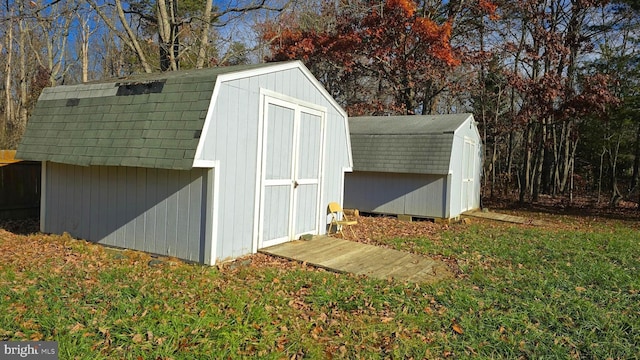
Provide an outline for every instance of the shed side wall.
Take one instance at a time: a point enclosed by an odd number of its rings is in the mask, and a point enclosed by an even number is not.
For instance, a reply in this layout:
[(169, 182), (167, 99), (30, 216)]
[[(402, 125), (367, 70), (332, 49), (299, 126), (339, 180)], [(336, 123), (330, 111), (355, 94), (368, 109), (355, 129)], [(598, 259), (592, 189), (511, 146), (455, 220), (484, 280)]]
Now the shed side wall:
[(404, 214), (422, 217), (435, 218), (448, 218), (446, 211), (447, 201), (447, 176), (424, 174), (405, 174), (356, 171), (345, 175), (345, 190), (344, 207), (357, 209), (364, 212), (391, 214)]
[(208, 169), (196, 169), (188, 171), (123, 167), (106, 167), (100, 166), (84, 167), (54, 163), (47, 163), (46, 179), (44, 232), (61, 234), (66, 231), (75, 237), (103, 244), (181, 258), (189, 261), (204, 262), (205, 221), (207, 214), (207, 183)]
[[(200, 157), (195, 160), (219, 161), (220, 171), (219, 222), (217, 232), (217, 261), (238, 257), (253, 252), (255, 230), (257, 186), (256, 181), (259, 169), (258, 147), (263, 130), (260, 127), (260, 89), (264, 89), (327, 108), (325, 127), (325, 158), (321, 182), (321, 204), (342, 199), (342, 180), (343, 168), (350, 167), (346, 125), (346, 119), (328, 98), (313, 85), (300, 69), (296, 68), (233, 80), (224, 81), (220, 86), (218, 95), (213, 104), (214, 108), (209, 128), (202, 132), (208, 136), (204, 139)], [(327, 221), (322, 210), (322, 221)]]

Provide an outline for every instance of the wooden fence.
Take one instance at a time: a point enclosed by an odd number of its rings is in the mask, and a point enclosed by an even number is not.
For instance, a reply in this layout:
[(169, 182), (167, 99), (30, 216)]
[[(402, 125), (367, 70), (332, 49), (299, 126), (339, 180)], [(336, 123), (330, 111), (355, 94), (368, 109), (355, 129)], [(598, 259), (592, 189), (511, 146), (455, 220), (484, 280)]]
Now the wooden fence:
[(38, 216), (40, 207), (41, 177), (41, 162), (15, 160), (15, 150), (0, 150), (0, 219), (32, 217)]

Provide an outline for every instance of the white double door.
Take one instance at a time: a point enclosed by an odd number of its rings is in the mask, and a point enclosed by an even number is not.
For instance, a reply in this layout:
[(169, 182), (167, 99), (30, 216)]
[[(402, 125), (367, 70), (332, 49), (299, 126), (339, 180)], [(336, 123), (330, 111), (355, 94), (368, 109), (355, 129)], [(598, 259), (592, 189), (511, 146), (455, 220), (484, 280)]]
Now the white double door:
[(320, 218), (321, 176), (323, 159), (324, 127), (325, 111), (313, 108), (277, 98), (265, 96), (263, 116), (262, 176), (261, 183), (259, 234), (258, 247), (263, 248), (298, 238), (305, 234), (318, 234)]

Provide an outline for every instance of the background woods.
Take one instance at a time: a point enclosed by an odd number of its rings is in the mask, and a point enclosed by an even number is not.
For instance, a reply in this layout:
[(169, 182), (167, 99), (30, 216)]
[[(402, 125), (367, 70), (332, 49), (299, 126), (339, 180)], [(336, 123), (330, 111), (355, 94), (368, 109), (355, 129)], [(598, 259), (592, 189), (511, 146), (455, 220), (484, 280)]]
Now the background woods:
[(484, 142), (484, 197), (511, 196), (523, 202), (536, 201), (543, 195), (562, 195), (571, 201), (574, 194), (591, 193), (614, 206), (622, 200), (638, 201), (640, 184), (639, 1), (552, 0), (388, 1), (255, 0), (211, 1), (185, 0), (88, 0), (27, 1), (19, 0), (0, 4), (0, 58), (2, 63), (0, 113), (0, 146), (14, 149), (43, 87), (77, 83), (132, 74), (300, 58), (351, 115), (422, 114), (472, 112), (479, 123)]

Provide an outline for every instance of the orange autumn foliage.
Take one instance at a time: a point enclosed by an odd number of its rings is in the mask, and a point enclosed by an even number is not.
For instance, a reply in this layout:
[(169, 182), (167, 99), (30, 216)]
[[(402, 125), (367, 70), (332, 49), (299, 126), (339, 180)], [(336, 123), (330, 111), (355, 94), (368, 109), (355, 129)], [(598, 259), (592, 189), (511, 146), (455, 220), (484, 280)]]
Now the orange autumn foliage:
[(415, 2), (410, 0), (388, 0), (385, 5), (386, 10), (387, 9), (391, 9), (398, 8), (402, 9), (407, 17), (413, 17), (417, 8), (417, 6)]
[[(291, 13), (280, 18), (278, 22), (266, 24), (262, 31), (262, 38), (270, 44), (271, 56), (266, 60), (277, 61), (300, 59), (322, 79), (325, 85), (339, 97), (343, 97), (345, 106), (350, 113), (359, 114), (413, 113), (432, 106), (430, 102), (449, 80), (446, 75), (460, 64), (465, 56), (463, 47), (455, 47), (451, 45), (453, 29), (457, 16), (441, 17), (448, 12), (428, 9), (425, 3), (412, 0), (355, 0), (348, 2), (325, 2), (321, 11), (304, 14)], [(477, 13), (485, 14), (494, 10), (492, 0), (480, 0), (483, 4), (473, 3)]]
[(495, 15), (498, 6), (494, 2), (487, 0), (479, 0), (478, 2), (478, 6), (488, 14), (491, 16)]
[(460, 60), (455, 57), (450, 42), (452, 27), (452, 21), (450, 20), (441, 25), (439, 25), (427, 18), (417, 18), (413, 28), (416, 32), (421, 34), (431, 42), (432, 56), (443, 61), (450, 66), (455, 66), (460, 65)]

